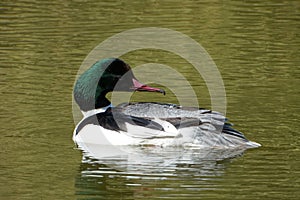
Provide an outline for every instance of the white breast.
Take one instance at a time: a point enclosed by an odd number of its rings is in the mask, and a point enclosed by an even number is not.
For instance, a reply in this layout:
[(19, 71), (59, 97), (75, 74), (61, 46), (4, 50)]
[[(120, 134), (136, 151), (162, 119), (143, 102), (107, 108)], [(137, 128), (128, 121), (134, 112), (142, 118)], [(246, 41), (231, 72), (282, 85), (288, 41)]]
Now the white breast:
[(73, 140), (77, 143), (87, 143), (103, 145), (127, 145), (138, 144), (139, 140), (140, 139), (133, 138), (125, 134), (121, 131), (119, 132), (106, 129), (98, 125), (89, 124), (84, 127), (77, 135), (74, 135)]

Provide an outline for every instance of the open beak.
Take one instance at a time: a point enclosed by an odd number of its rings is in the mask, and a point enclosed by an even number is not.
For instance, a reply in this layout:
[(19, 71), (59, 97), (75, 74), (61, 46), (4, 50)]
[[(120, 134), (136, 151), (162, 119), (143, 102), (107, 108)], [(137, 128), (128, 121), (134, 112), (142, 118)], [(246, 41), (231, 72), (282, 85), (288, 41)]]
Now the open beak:
[(150, 87), (146, 85), (139, 82), (139, 81), (134, 78), (132, 79), (133, 85), (133, 89), (136, 91), (140, 91), (155, 92), (159, 92), (165, 95), (167, 93), (164, 90), (157, 88)]

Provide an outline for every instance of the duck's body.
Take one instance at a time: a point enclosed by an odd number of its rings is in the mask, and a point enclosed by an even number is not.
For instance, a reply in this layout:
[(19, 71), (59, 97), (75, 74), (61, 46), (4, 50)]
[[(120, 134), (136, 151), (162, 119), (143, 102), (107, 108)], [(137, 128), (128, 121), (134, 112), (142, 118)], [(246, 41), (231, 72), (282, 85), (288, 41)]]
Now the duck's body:
[[(187, 146), (210, 147), (226, 148), (239, 147), (251, 148), (260, 146), (259, 144), (247, 140), (243, 134), (233, 129), (222, 114), (210, 110), (188, 107), (183, 107), (173, 104), (148, 102), (138, 103), (128, 103), (122, 104), (116, 107), (111, 107), (110, 103), (105, 97), (106, 93), (113, 90), (122, 91), (141, 91), (158, 92), (165, 93), (161, 89), (149, 87), (138, 82), (133, 75), (128, 65), (119, 59), (108, 59), (97, 62), (89, 70), (80, 77), (75, 86), (74, 93), (75, 99), (85, 114), (85, 116), (74, 129), (73, 140), (78, 143), (90, 143), (102, 145), (143, 145), (176, 146), (180, 145)], [(94, 91), (90, 91), (91, 83), (85, 84), (84, 80), (88, 80), (86, 75), (95, 75), (89, 78), (97, 84), (93, 88)], [(117, 82), (121, 80), (121, 84), (110, 81), (110, 85), (106, 85), (104, 81), (119, 75)], [(91, 97), (83, 97), (87, 93)], [(94, 81), (96, 76), (98, 76), (98, 80)], [(100, 77), (96, 72), (101, 72)], [(116, 85), (121, 85), (117, 89)], [(93, 69), (93, 73), (89, 72)], [(89, 109), (94, 107), (96, 109)], [(94, 99), (94, 101), (89, 100)]]

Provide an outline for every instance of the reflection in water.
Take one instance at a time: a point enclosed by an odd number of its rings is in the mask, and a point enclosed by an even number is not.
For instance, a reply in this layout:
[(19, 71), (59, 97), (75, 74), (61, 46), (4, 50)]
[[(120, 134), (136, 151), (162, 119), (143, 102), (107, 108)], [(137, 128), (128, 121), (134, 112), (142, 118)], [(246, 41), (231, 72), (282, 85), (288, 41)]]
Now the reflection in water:
[[(80, 169), (80, 173), (76, 178), (76, 182), (77, 194), (83, 197), (100, 195), (103, 199), (107, 199), (132, 196), (137, 197), (142, 196), (149, 197), (158, 195), (164, 197), (173, 197), (179, 194), (186, 196), (201, 196), (201, 191), (215, 189), (216, 185), (214, 182), (224, 174), (224, 170), (227, 162), (243, 153), (243, 149), (236, 150), (228, 149), (197, 149), (177, 147), (172, 147), (162, 148), (158, 147), (114, 146), (104, 146), (92, 144), (78, 144), (83, 151), (83, 157)], [(151, 193), (155, 190), (155, 194)]]

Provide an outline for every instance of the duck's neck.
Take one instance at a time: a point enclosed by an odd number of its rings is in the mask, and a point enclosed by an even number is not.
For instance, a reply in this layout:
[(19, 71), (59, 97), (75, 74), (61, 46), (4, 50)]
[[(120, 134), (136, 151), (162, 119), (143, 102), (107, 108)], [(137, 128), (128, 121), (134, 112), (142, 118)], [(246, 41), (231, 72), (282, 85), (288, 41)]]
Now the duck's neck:
[(95, 109), (97, 109), (105, 107), (111, 104), (111, 102), (105, 97), (107, 92), (103, 92), (103, 93), (99, 95), (96, 99), (95, 105)]
[(97, 108), (92, 110), (84, 111), (81, 110), (81, 111), (84, 116), (84, 118), (86, 118), (90, 116), (95, 115), (95, 114), (105, 112), (108, 108), (113, 107), (111, 103), (109, 101), (109, 105), (105, 106), (106, 107)]
[(106, 108), (112, 107), (112, 105), (110, 101), (105, 97), (107, 92), (102, 92), (96, 99), (95, 105), (94, 109), (89, 110), (85, 111), (82, 111), (82, 112), (84, 116), (84, 118), (91, 116), (95, 114), (104, 112), (108, 109)]

